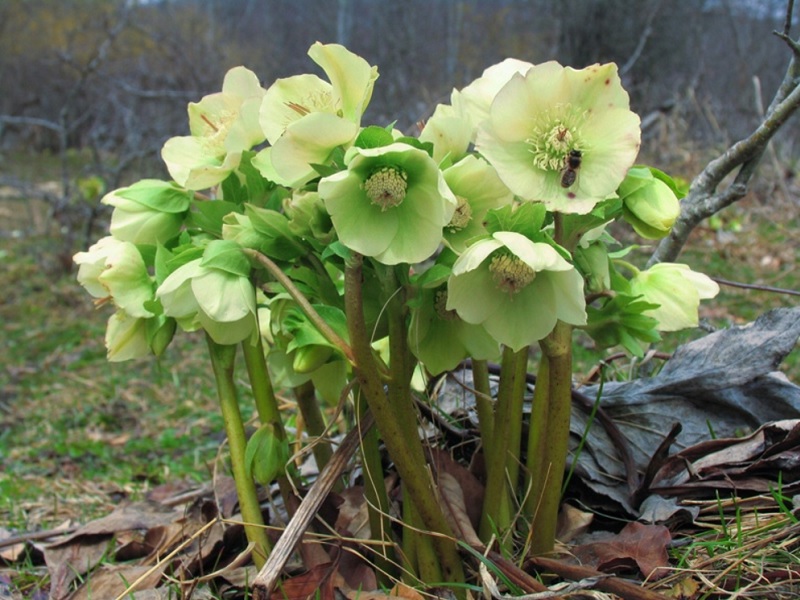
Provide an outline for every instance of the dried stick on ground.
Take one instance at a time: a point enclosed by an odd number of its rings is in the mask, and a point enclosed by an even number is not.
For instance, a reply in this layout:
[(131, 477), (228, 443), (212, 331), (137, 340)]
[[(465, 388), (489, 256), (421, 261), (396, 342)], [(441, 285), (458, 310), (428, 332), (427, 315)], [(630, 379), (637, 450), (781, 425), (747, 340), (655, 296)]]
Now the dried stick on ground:
[[(792, 0), (788, 3), (786, 23), (782, 32), (774, 32), (791, 48), (792, 56), (784, 78), (757, 128), (746, 138), (735, 143), (719, 157), (710, 162), (692, 182), (689, 193), (682, 202), (681, 213), (668, 236), (660, 242), (648, 262), (648, 266), (661, 262), (671, 262), (677, 258), (693, 229), (702, 221), (742, 198), (747, 192), (748, 184), (772, 137), (800, 106), (800, 38), (792, 40), (789, 30), (793, 5)], [(718, 189), (723, 179), (738, 168), (732, 183), (723, 189)]]

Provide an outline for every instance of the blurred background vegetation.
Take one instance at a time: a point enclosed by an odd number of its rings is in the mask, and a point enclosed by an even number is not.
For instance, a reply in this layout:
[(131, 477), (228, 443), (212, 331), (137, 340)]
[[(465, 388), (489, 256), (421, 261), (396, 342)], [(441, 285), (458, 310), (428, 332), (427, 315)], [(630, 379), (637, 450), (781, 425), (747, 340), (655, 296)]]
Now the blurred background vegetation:
[[(0, 0), (0, 323), (0, 523), (23, 528), (80, 517), (154, 485), (177, 479), (208, 480), (221, 437), (212, 384), (198, 339), (180, 334), (163, 361), (106, 364), (102, 338), (107, 313), (98, 314), (73, 278), (71, 256), (105, 234), (108, 214), (98, 201), (104, 193), (143, 177), (168, 178), (158, 153), (166, 138), (187, 133), (186, 103), (219, 90), (226, 70), (241, 63), (255, 71), (266, 88), (275, 78), (316, 71), (306, 52), (314, 41), (341, 43), (379, 67), (381, 73), (364, 123), (389, 124), (412, 133), (455, 88), (467, 84), (490, 65), (510, 56), (536, 63), (554, 59), (578, 68), (597, 62), (617, 61), (634, 110), (643, 117), (643, 161), (690, 181), (709, 160), (754, 129), (785, 72), (791, 53), (771, 31), (783, 29), (786, 0)], [(682, 260), (710, 275), (743, 282), (799, 289), (798, 119), (794, 117), (774, 140), (745, 199), (696, 231)], [(714, 326), (745, 322), (771, 307), (795, 304), (794, 297), (725, 288), (717, 300), (703, 307), (705, 318)]]

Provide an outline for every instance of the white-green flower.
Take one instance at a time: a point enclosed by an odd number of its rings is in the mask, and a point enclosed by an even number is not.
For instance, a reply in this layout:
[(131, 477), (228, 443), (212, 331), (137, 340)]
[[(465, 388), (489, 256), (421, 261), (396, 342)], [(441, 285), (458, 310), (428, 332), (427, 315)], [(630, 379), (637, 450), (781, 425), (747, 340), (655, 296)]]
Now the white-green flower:
[(352, 148), (347, 157), (348, 169), (320, 180), (318, 190), (332, 221), (340, 241), (350, 249), (389, 265), (401, 263), (417, 263), (429, 258), (438, 248), (442, 240), (443, 229), (451, 220), (457, 203), (435, 162), (426, 152), (402, 143), (395, 143), (383, 147), (367, 149)]
[(471, 154), (443, 171), (444, 179), (457, 200), (456, 208), (450, 221), (444, 229), (445, 242), (459, 254), (465, 249), (469, 240), (486, 233), (483, 222), (487, 212), (492, 209), (513, 203), (513, 195), (498, 176), (494, 168), (482, 159)]
[(560, 320), (573, 325), (584, 325), (586, 321), (583, 280), (579, 273), (548, 244), (534, 242), (516, 232), (499, 232), (473, 244), (456, 260), (448, 284), (447, 309), (456, 311), (465, 322), (481, 325), (499, 342), (517, 351), (546, 337)]
[(375, 80), (378, 76), (377, 69), (341, 45), (314, 43), (307, 54), (326, 72), (329, 82), (309, 73), (278, 80), (267, 90), (260, 108), (260, 124), (271, 147), (261, 151), (252, 162), (266, 178), (288, 187), (298, 187), (317, 176), (311, 164), (323, 164), (327, 162), (332, 151), (339, 146), (349, 147), (358, 135), (362, 115), (371, 98)]
[[(498, 91), (491, 105), (489, 116), (479, 127), (476, 148), (497, 170), (500, 177), (513, 192), (524, 199), (543, 202), (551, 211), (586, 214), (599, 202), (613, 194), (636, 158), (640, 144), (640, 119), (629, 108), (629, 97), (622, 87), (615, 64), (595, 65), (577, 71), (552, 61), (531, 67), (524, 75), (516, 74)], [(568, 162), (572, 155), (573, 165)]]
[(434, 111), (433, 115), (427, 120), (422, 131), (419, 136), (419, 140), (423, 142), (429, 142), (433, 144), (433, 159), (440, 164), (447, 159), (451, 162), (456, 162), (465, 156), (470, 144), (473, 140), (475, 130), (469, 121), (457, 113), (453, 106), (445, 104), (439, 104)]
[(111, 217), (110, 232), (117, 239), (134, 243), (152, 245), (163, 244), (178, 234), (182, 226), (185, 214), (191, 202), (192, 194), (168, 182), (147, 179), (138, 182), (132, 186), (112, 191), (102, 199), (102, 203), (113, 206), (114, 210)]
[(451, 103), (457, 115), (469, 122), (473, 130), (473, 142), (475, 139), (474, 132), (481, 123), (489, 118), (491, 105), (496, 95), (508, 82), (515, 74), (524, 75), (535, 65), (525, 61), (510, 58), (485, 69), (481, 76), (459, 91), (455, 89), (451, 95)]
[(110, 235), (101, 239), (86, 251), (75, 254), (73, 260), (79, 267), (77, 278), (79, 283), (86, 289), (88, 293), (97, 299), (96, 303), (100, 304), (110, 301), (132, 318), (146, 318), (154, 315), (143, 305), (154, 298), (153, 285), (143, 258), (136, 246), (132, 243), (118, 240)]
[(202, 266), (201, 259), (196, 259), (180, 267), (170, 274), (157, 290), (156, 295), (161, 302), (166, 316), (173, 317), (184, 330), (191, 331), (201, 327), (206, 330), (214, 341), (220, 344), (234, 344), (247, 338), (257, 329), (256, 314), (255, 290), (248, 277), (232, 273), (226, 270)]
[(451, 164), (460, 161), (466, 154), (470, 143), (475, 141), (477, 126), (489, 116), (489, 109), (495, 95), (508, 81), (514, 74), (527, 72), (533, 64), (515, 59), (507, 59), (502, 62), (487, 68), (480, 77), (461, 90), (453, 90), (451, 94), (451, 104), (438, 104), (433, 114), (427, 121), (419, 137), (420, 141), (433, 143), (434, 147), (433, 157), (439, 164), (448, 158)]
[(642, 296), (644, 301), (660, 305), (659, 308), (643, 313), (656, 319), (659, 331), (674, 331), (699, 325), (698, 311), (700, 300), (713, 298), (719, 293), (719, 286), (706, 275), (693, 271), (686, 264), (666, 263), (657, 263), (646, 270), (638, 272), (630, 281), (630, 292), (632, 296)]
[(483, 326), (468, 323), (459, 317), (455, 310), (447, 310), (447, 290), (444, 285), (434, 289), (423, 288), (419, 292), (419, 296), (412, 311), (409, 333), (409, 347), (414, 354), (425, 366), (430, 373), (435, 375), (454, 368), (463, 360), (469, 357), (480, 360), (497, 360), (500, 356), (500, 345), (486, 330)]
[(142, 318), (132, 317), (120, 309), (108, 319), (105, 337), (105, 344), (107, 351), (107, 359), (111, 362), (120, 362), (139, 358), (150, 355), (151, 351), (147, 338), (146, 320)]
[(206, 189), (223, 181), (239, 164), (243, 152), (264, 141), (264, 134), (261, 129), (258, 117), (261, 102), (265, 92), (254, 73), (243, 67), (235, 67), (226, 74), (221, 92), (206, 96), (197, 103), (190, 103), (188, 110), (191, 136), (173, 137), (167, 141), (162, 150), (162, 157), (173, 179), (182, 186), (192, 190)]

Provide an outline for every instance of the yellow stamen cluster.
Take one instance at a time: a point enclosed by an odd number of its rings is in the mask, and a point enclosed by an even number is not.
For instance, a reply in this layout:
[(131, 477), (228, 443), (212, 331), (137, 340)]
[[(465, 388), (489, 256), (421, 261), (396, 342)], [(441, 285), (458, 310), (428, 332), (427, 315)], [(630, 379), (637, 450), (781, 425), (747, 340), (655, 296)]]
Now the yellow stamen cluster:
[(446, 228), (452, 233), (465, 228), (468, 225), (472, 218), (472, 210), (470, 205), (465, 198), (456, 195), (457, 205), (453, 216)]
[(400, 205), (405, 198), (408, 185), (407, 176), (402, 170), (392, 166), (384, 166), (373, 172), (362, 185), (363, 188), (368, 198), (383, 211)]
[(456, 310), (449, 310), (446, 308), (448, 296), (447, 290), (441, 290), (436, 292), (434, 299), (434, 308), (437, 315), (440, 319), (447, 321), (457, 320), (458, 316)]
[(568, 104), (557, 106), (552, 110), (542, 115), (538, 125), (533, 130), (526, 141), (533, 156), (532, 161), (534, 166), (540, 169), (550, 171), (561, 171), (564, 167), (566, 159), (570, 151), (577, 148), (582, 148), (582, 144), (575, 133), (586, 116)]
[(516, 256), (505, 254), (499, 254), (492, 258), (489, 266), (489, 270), (497, 286), (503, 291), (513, 295), (519, 292), (535, 279), (536, 273), (533, 269)]

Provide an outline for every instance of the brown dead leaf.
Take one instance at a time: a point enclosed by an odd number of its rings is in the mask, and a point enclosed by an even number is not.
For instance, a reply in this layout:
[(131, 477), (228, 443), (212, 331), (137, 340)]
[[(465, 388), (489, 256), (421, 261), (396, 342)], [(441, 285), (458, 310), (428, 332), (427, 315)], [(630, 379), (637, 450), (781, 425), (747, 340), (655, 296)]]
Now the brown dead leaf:
[(692, 577), (687, 577), (682, 579), (668, 590), (664, 595), (675, 600), (694, 600), (700, 590), (700, 584)]
[(98, 565), (108, 552), (110, 535), (87, 535), (76, 541), (66, 544), (51, 545), (45, 548), (44, 555), (51, 580), (50, 600), (60, 600), (69, 596), (71, 583), (78, 577), (88, 572)]
[(358, 539), (369, 539), (371, 534), (370, 529), (367, 503), (364, 494), (364, 490), (362, 486), (353, 486), (342, 491), (340, 495), (341, 503), (338, 508), (338, 514), (334, 525), (334, 529), (343, 536)]
[(483, 501), (485, 490), (483, 485), (471, 471), (452, 458), (449, 453), (437, 448), (430, 448), (429, 453), (429, 459), (436, 473), (445, 472), (454, 477), (463, 493), (465, 509), (474, 528), (479, 526), (483, 508)]
[(636, 522), (629, 522), (620, 533), (594, 542), (587, 543), (573, 548), (573, 552), (584, 565), (591, 566), (601, 571), (614, 573), (636, 568), (646, 577), (654, 580), (667, 574), (662, 568), (669, 566), (667, 548), (671, 540), (671, 534), (667, 528), (659, 525), (646, 525)]
[(83, 526), (73, 533), (65, 538), (57, 541), (49, 546), (52, 548), (68, 545), (80, 538), (100, 535), (109, 536), (121, 531), (138, 530), (146, 530), (153, 527), (170, 524), (182, 515), (182, 511), (151, 502), (144, 501), (127, 504), (118, 508), (108, 515), (90, 522)]
[(586, 532), (594, 518), (594, 513), (583, 511), (567, 503), (563, 503), (559, 512), (557, 527), (556, 538), (562, 543), (567, 543)]
[(459, 539), (474, 547), (481, 547), (482, 544), (468, 515), (465, 503), (464, 493), (455, 477), (445, 471), (439, 471), (437, 477), (441, 503), (444, 509), (445, 517)]
[(69, 596), (69, 600), (92, 600), (101, 598), (110, 600), (123, 594), (133, 582), (146, 575), (133, 591), (138, 591), (155, 588), (161, 579), (163, 568), (154, 569), (149, 573), (150, 567), (123, 565), (104, 565), (92, 574), (74, 593)]
[(300, 575), (285, 580), (279, 583), (276, 589), (270, 596), (271, 600), (306, 600), (311, 597), (317, 600), (335, 600), (334, 587), (332, 583), (332, 577), (337, 567), (333, 562), (319, 565)]
[(390, 595), (408, 600), (424, 600), (422, 595), (416, 590), (402, 583), (397, 583), (390, 592)]

